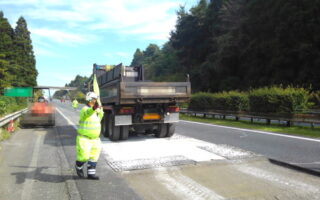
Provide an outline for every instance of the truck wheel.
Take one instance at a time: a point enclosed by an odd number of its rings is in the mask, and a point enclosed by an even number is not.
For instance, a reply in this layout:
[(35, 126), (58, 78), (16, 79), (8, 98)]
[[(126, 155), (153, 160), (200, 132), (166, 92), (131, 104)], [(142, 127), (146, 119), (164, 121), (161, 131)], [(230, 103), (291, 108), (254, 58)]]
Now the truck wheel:
[(107, 126), (107, 119), (106, 121), (107, 117), (105, 113), (101, 121), (101, 130), (100, 134), (101, 134), (105, 137), (109, 137), (107, 128), (108, 124)]
[(168, 124), (167, 125), (167, 137), (170, 137), (174, 134), (175, 130), (176, 124), (170, 123)]
[(120, 131), (120, 139), (123, 140), (127, 140), (128, 139), (129, 131), (129, 126), (121, 126)]
[(118, 141), (120, 137), (120, 126), (115, 126), (114, 115), (109, 115), (107, 119), (108, 123), (108, 127), (109, 139), (112, 141)]
[(167, 125), (165, 124), (159, 124), (158, 129), (156, 129), (155, 134), (156, 137), (161, 138), (166, 137), (167, 133)]

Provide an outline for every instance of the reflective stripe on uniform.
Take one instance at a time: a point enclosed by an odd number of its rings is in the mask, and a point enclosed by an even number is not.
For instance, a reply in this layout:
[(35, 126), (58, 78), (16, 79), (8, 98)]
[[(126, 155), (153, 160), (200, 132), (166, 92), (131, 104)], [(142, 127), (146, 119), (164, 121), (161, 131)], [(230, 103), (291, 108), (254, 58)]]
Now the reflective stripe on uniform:
[(79, 121), (79, 124), (83, 124), (81, 123), (86, 124), (101, 124), (93, 121)]
[(96, 169), (88, 169), (88, 172), (86, 173), (93, 175), (91, 174), (96, 174)]
[(98, 127), (86, 127), (80, 126), (77, 128), (88, 130), (96, 130), (94, 129), (100, 130), (100, 126)]

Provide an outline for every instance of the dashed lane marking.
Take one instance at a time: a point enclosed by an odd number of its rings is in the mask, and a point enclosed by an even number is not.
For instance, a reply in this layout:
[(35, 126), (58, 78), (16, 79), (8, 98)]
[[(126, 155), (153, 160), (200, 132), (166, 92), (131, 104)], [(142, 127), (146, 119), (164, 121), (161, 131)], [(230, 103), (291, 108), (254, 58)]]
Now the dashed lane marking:
[(69, 125), (70, 125), (75, 129), (77, 130), (77, 126), (67, 117), (59, 110), (61, 109), (56, 108), (57, 111), (65, 118)]

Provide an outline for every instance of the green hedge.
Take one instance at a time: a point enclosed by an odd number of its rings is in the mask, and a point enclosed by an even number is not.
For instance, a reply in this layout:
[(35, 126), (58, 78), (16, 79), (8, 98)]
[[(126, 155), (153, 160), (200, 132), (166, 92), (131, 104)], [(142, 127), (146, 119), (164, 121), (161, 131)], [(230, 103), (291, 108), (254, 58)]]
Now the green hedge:
[(308, 106), (308, 101), (309, 95), (308, 91), (302, 88), (296, 88), (290, 87), (286, 88), (276, 87), (272, 87), (270, 88), (263, 88), (252, 90), (249, 92), (240, 92), (234, 91), (218, 93), (197, 93), (192, 95), (191, 100), (189, 105), (189, 109), (194, 110), (212, 110), (237, 111), (247, 111), (263, 113), (290, 113), (299, 112), (305, 110)]
[(309, 98), (310, 107), (317, 108), (319, 109), (320, 107), (320, 91), (316, 91), (312, 92)]
[(213, 94), (209, 93), (205, 93), (201, 92), (199, 93), (193, 94), (190, 101), (188, 110), (189, 109), (194, 110), (207, 110), (212, 109), (214, 103), (213, 100)]
[(10, 97), (0, 96), (0, 117), (5, 115), (22, 109), (27, 107), (27, 98), (21, 97)]
[(229, 91), (231, 92), (213, 93), (215, 94), (209, 93), (197, 93), (193, 95), (192, 96), (189, 106), (189, 109), (198, 110), (218, 110), (237, 111), (248, 110), (248, 99), (247, 94), (234, 91)]
[(302, 88), (296, 88), (290, 87), (286, 88), (274, 87), (269, 88), (263, 88), (257, 89), (250, 91), (248, 96), (249, 98), (249, 106), (251, 112), (274, 113), (290, 113), (299, 112), (305, 110), (308, 106), (308, 101), (309, 95), (308, 91)]

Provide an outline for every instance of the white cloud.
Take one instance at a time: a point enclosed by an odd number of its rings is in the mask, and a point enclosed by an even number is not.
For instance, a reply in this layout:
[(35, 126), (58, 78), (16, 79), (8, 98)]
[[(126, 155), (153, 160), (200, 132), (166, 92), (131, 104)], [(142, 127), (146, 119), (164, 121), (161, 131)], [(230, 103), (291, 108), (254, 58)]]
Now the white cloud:
[(41, 38), (45, 38), (53, 41), (59, 43), (64, 44), (68, 44), (70, 45), (87, 43), (93, 40), (94, 38), (93, 36), (89, 35), (84, 35), (67, 32), (63, 31), (50, 29), (44, 28), (32, 28), (30, 31), (32, 34), (36, 36)]
[(59, 58), (63, 57), (63, 56), (51, 50), (40, 47), (36, 47), (35, 46), (34, 51), (36, 57), (39, 56), (54, 57), (61, 57)]
[[(92, 1), (82, 0), (24, 0), (1, 0), (0, 4), (25, 5), (29, 6), (20, 14), (34, 19), (52, 22), (66, 25), (65, 30), (70, 29), (91, 31), (102, 30), (113, 30), (120, 34), (140, 35), (144, 38), (165, 40), (169, 37), (169, 32), (174, 29), (176, 18), (175, 10), (179, 9), (179, 5), (183, 5), (190, 0), (165, 0), (161, 1), (151, 0), (97, 0)], [(63, 37), (55, 37), (55, 41), (60, 43), (65, 40), (60, 38), (71, 38), (71, 40), (77, 43), (81, 43), (83, 38), (70, 33), (63, 34), (59, 31), (58, 35)], [(39, 34), (43, 34), (43, 31), (36, 30)], [(51, 27), (49, 23), (47, 27)]]

